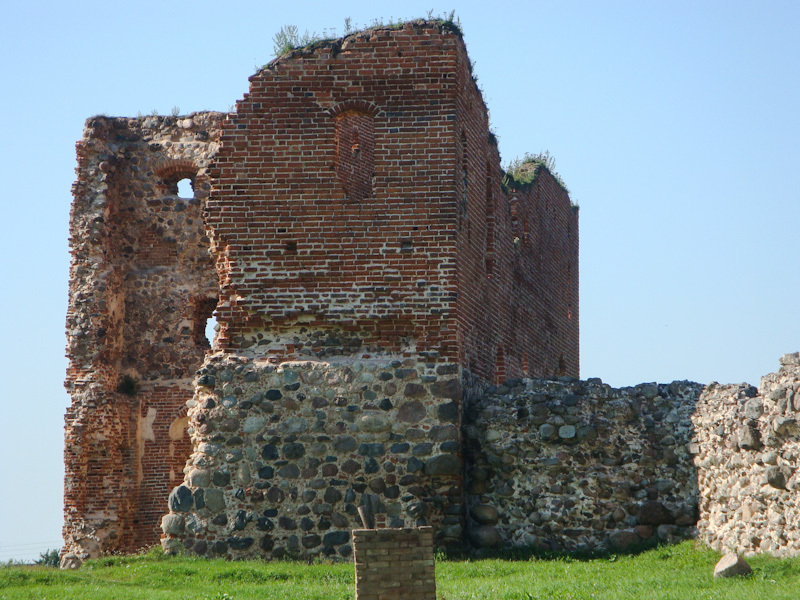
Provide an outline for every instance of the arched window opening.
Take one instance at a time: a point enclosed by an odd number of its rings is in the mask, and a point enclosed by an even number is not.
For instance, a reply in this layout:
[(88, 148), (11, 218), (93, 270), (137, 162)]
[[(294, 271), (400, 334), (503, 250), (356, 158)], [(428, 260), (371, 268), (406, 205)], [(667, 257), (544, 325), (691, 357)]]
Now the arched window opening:
[(516, 196), (512, 196), (509, 203), (511, 223), (512, 235), (514, 242), (515, 248), (519, 247), (520, 237), (521, 237), (518, 209), (519, 198)]
[(194, 185), (193, 181), (189, 178), (182, 178), (177, 183), (177, 194), (180, 198), (189, 199), (194, 198)]
[(563, 353), (558, 360), (558, 366), (555, 374), (558, 376), (566, 376), (566, 364), (565, 359)]
[(462, 160), (461, 162), (462, 170), (461, 174), (462, 178), (462, 213), (466, 216), (467, 210), (468, 173), (468, 163), (467, 142), (466, 133), (462, 131), (461, 136), (461, 140)]
[(572, 279), (571, 274), (571, 260), (567, 265), (567, 283), (566, 287), (567, 309), (567, 317), (568, 321), (571, 321), (572, 315), (572, 305), (570, 300), (571, 296)]
[(167, 163), (155, 169), (155, 175), (160, 179), (158, 187), (158, 193), (165, 195), (173, 195), (185, 199), (191, 199), (195, 198), (195, 191), (196, 179), (198, 172), (198, 168), (192, 161), (186, 160), (176, 160), (167, 162)]

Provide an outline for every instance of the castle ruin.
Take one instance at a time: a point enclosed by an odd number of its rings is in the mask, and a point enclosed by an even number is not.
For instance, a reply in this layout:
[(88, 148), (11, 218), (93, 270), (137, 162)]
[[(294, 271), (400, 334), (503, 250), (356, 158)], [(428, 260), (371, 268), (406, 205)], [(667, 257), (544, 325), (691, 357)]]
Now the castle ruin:
[[(415, 21), (313, 44), (275, 59), (250, 78), (250, 90), (231, 113), (207, 112), (175, 117), (90, 118), (77, 148), (78, 164), (72, 212), (67, 388), (73, 399), (66, 416), (65, 551), (83, 558), (155, 545), (212, 556), (351, 556), (350, 530), (359, 526), (357, 507), (368, 504), (382, 527), (432, 526), (438, 546), (537, 545), (553, 549), (625, 547), (642, 541), (701, 535), (716, 545), (735, 542), (749, 551), (798, 552), (800, 541), (777, 531), (775, 515), (793, 516), (795, 425), (775, 425), (783, 391), (783, 420), (800, 402), (791, 356), (770, 391), (706, 389), (686, 382), (613, 390), (599, 381), (578, 381), (578, 214), (562, 185), (544, 166), (533, 167), (525, 184), (506, 179), (459, 29), (443, 21)], [(751, 468), (751, 477), (772, 473), (773, 496), (737, 488), (748, 500), (749, 530), (733, 524), (743, 504), (709, 491), (726, 476), (720, 443)], [(211, 347), (203, 332), (212, 313), (219, 325)], [(177, 182), (191, 180), (192, 198), (179, 197)], [(769, 393), (757, 417), (751, 401)]]

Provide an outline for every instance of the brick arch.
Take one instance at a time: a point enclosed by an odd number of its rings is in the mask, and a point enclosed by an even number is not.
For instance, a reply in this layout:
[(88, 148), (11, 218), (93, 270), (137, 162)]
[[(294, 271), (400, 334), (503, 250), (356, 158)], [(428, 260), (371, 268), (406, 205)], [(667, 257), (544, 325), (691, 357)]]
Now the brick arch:
[(154, 171), (157, 176), (164, 180), (188, 178), (195, 178), (200, 168), (192, 161), (184, 159), (178, 159), (176, 160), (170, 160), (158, 166)]
[(347, 100), (336, 105), (327, 111), (329, 117), (336, 119), (345, 114), (353, 112), (359, 113), (363, 113), (375, 118), (380, 114), (380, 109), (372, 103), (364, 100)]
[(162, 192), (168, 194), (177, 194), (177, 183), (183, 179), (191, 179), (195, 198), (204, 199), (208, 194), (207, 190), (209, 179), (207, 173), (207, 169), (200, 167), (192, 161), (187, 159), (167, 159), (154, 169), (154, 173), (159, 181), (158, 183), (162, 188)]

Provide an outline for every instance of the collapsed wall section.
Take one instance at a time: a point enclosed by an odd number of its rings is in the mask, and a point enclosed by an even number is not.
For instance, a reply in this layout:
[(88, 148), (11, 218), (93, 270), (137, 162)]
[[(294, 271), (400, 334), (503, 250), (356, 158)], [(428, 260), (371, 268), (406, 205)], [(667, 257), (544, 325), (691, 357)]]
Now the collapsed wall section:
[[(202, 216), (203, 204), (208, 193), (207, 164), (216, 151), (222, 113), (198, 113), (179, 118), (150, 116), (136, 119), (97, 117), (89, 119), (77, 147), (78, 165), (70, 223), (71, 268), (67, 332), (69, 365), (65, 384), (73, 400), (66, 413), (64, 550), (84, 558), (112, 551), (131, 551), (158, 541), (158, 522), (165, 509), (168, 490), (182, 479), (182, 469), (189, 450), (185, 402), (193, 396), (191, 381), (209, 345), (202, 331), (217, 299), (217, 285)], [(194, 184), (192, 198), (178, 198), (177, 181), (186, 178)]]
[(698, 507), (697, 479), (689, 447), (694, 435), (691, 418), (703, 387), (696, 383), (674, 382), (668, 385), (644, 384), (631, 388), (614, 389), (598, 380), (581, 381), (564, 378), (557, 380), (510, 380), (503, 385), (489, 388), (483, 396), (473, 401), (467, 412), (465, 430), (466, 490), (469, 540), (475, 547), (528, 546), (560, 551), (624, 549), (649, 541), (667, 540), (694, 535)]
[(725, 551), (733, 547), (745, 554), (764, 552), (779, 556), (794, 556), (800, 554), (800, 531), (796, 528), (800, 518), (800, 478), (797, 473), (800, 462), (800, 352), (781, 357), (779, 372), (763, 376), (759, 389), (748, 385), (709, 385), (693, 418), (697, 439), (697, 455), (695, 459), (699, 475), (700, 504), (701, 516), (698, 524), (701, 539), (717, 551)]
[(169, 552), (184, 548), (196, 554), (228, 557), (351, 556), (350, 530), (359, 528), (358, 506), (369, 505), (380, 527), (434, 526), (438, 546), (459, 545), (463, 537), (462, 476), (459, 436), (459, 370), (456, 364), (419, 362), (412, 359), (344, 360), (337, 362), (303, 361), (274, 364), (218, 353), (203, 365), (189, 415), (193, 448), (184, 484), (174, 489), (169, 500), (170, 513), (163, 518), (164, 546)]

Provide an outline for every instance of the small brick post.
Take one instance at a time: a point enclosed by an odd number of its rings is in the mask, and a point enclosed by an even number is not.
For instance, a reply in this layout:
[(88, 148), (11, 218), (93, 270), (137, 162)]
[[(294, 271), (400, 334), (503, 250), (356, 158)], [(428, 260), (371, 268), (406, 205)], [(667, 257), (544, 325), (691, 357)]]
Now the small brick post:
[(377, 529), (357, 529), (352, 531), (355, 568), (355, 600), (436, 600), (435, 567), (433, 553), (433, 528), (428, 526), (419, 528)]

